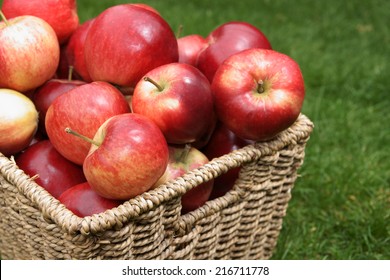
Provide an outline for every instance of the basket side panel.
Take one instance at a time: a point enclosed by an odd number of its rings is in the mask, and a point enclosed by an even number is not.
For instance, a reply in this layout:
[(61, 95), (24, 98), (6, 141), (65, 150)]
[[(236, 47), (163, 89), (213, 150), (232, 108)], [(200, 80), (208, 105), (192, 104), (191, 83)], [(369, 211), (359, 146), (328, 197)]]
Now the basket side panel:
[(268, 231), (270, 226), (270, 221), (272, 217), (272, 205), (266, 204), (271, 187), (272, 174), (275, 164), (279, 156), (279, 152), (274, 154), (262, 157), (259, 160), (242, 166), (238, 179), (235, 184), (234, 188), (241, 190), (244, 194), (242, 199), (244, 202), (244, 207), (240, 217), (240, 224), (236, 231), (237, 240), (232, 248), (230, 258), (235, 259), (264, 258), (263, 247), (266, 240), (265, 235)]
[(258, 258), (267, 259), (271, 258), (277, 243), (278, 237), (282, 228), (283, 219), (286, 214), (289, 202), (291, 198), (291, 192), (294, 186), (299, 168), (303, 162), (305, 142), (294, 145), (290, 145), (278, 153), (279, 156), (272, 169), (269, 185), (264, 203), (263, 215), (259, 220), (259, 230), (261, 229), (260, 224), (267, 224), (267, 230), (261, 231), (254, 234), (254, 242), (247, 258)]
[[(44, 244), (45, 250), (45, 259), (83, 259), (81, 260), (103, 259), (107, 260), (112, 259), (120, 260), (121, 259), (164, 259), (169, 257), (173, 252), (171, 244), (172, 242), (173, 231), (166, 226), (171, 223), (180, 212), (180, 204), (171, 202), (167, 205), (163, 204), (127, 222), (119, 227), (113, 227), (112, 229), (96, 233), (91, 233), (87, 235), (79, 233), (70, 234), (57, 226), (54, 222), (41, 219), (41, 229), (45, 238), (48, 241)], [(113, 215), (111, 219), (107, 217), (106, 222), (111, 223), (116, 219)], [(91, 217), (86, 217), (90, 227), (93, 222)], [(91, 227), (101, 228), (101, 225), (97, 224)], [(106, 212), (105, 215), (109, 216), (111, 212)]]
[[(174, 253), (174, 246), (172, 246), (173, 227), (180, 214), (180, 199), (173, 199), (121, 225), (102, 232), (86, 234), (81, 234), (80, 232), (70, 233), (41, 212), (35, 204), (19, 192), (17, 187), (8, 182), (4, 177), (0, 175), (0, 208), (1, 212), (0, 233), (1, 258), (6, 259), (137, 259), (163, 259), (168, 258)], [(93, 219), (86, 217), (84, 221), (90, 228), (102, 228), (99, 224), (93, 224)], [(116, 222), (114, 215), (111, 221), (110, 217), (105, 219), (106, 223)]]
[(179, 259), (271, 259), (281, 229), (283, 219), (286, 214), (288, 204), (291, 198), (291, 192), (297, 177), (298, 169), (303, 163), (306, 138), (301, 141), (292, 143), (277, 150), (271, 151), (269, 155), (264, 154), (258, 159), (242, 165), (239, 176), (232, 190), (224, 196), (208, 202), (201, 208), (185, 215), (180, 218), (180, 229), (176, 231), (175, 243), (176, 248), (172, 258)]
[(135, 259), (163, 259), (167, 257), (171, 251), (170, 248), (172, 241), (173, 232), (170, 224), (177, 219), (180, 212), (180, 204), (177, 199), (175, 204), (161, 204), (156, 208), (136, 218), (133, 236), (132, 253)]
[(272, 255), (273, 251), (276, 246), (279, 235), (282, 228), (283, 219), (286, 214), (289, 202), (292, 196), (291, 192), (298, 177), (298, 170), (303, 163), (304, 157), (305, 142), (301, 142), (296, 145), (292, 145), (280, 152), (280, 156), (273, 173), (273, 187), (269, 195), (268, 203), (272, 204), (273, 211), (272, 218), (270, 221), (270, 226), (266, 236), (266, 241), (264, 251), (265, 256), (269, 259)]
[(238, 200), (235, 204), (225, 208), (221, 210), (221, 217), (220, 221), (218, 225), (219, 231), (219, 235), (218, 244), (215, 255), (214, 259), (231, 259), (231, 254), (232, 250), (237, 242), (237, 237), (236, 233), (240, 225), (240, 218), (244, 210), (245, 202)]
[(231, 237), (235, 235), (235, 231), (238, 226), (239, 220), (243, 207), (240, 194), (236, 191), (232, 190), (222, 197), (209, 201), (204, 206), (182, 216), (176, 224), (175, 236), (174, 241), (175, 249), (171, 259), (229, 259), (231, 249), (234, 244), (235, 239)]
[(33, 207), (31, 205), (22, 194), (19, 193), (16, 187), (11, 184), (1, 175), (0, 178), (0, 197), (1, 211), (0, 215), (1, 219), (0, 228), (0, 241), (1, 255), (2, 259), (40, 259), (41, 257), (40, 249), (42, 240), (36, 226), (35, 221), (36, 215), (39, 215), (39, 211)]

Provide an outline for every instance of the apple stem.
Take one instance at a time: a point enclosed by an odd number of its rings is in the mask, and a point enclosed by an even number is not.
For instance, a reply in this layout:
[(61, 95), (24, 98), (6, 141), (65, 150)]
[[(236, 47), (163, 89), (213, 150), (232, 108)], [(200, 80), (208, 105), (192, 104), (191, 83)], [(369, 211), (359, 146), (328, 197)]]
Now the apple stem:
[(4, 21), (7, 26), (10, 26), (10, 24), (5, 16), (1, 10), (0, 11), (0, 16), (3, 21)]
[(66, 129), (65, 127), (65, 132), (71, 134), (84, 140), (94, 145), (99, 146), (100, 146), (100, 143), (97, 142), (92, 139), (89, 138), (77, 132), (72, 130), (71, 128), (67, 127)]
[(184, 25), (180, 24), (177, 31), (176, 36), (176, 38), (179, 38), (181, 35), (183, 30), (183, 26)]
[(257, 92), (259, 93), (263, 93), (265, 90), (263, 84), (264, 86), (264, 82), (261, 80), (257, 82)]
[(182, 152), (180, 156), (180, 162), (184, 162), (188, 155), (191, 149), (191, 144), (185, 144), (184, 149), (183, 147)]
[(164, 90), (164, 88), (162, 87), (155, 81), (149, 77), (145, 76), (143, 79), (148, 82), (152, 83), (160, 92)]
[(71, 65), (69, 66), (68, 75), (68, 81), (72, 81), (73, 72), (74, 68), (75, 67)]

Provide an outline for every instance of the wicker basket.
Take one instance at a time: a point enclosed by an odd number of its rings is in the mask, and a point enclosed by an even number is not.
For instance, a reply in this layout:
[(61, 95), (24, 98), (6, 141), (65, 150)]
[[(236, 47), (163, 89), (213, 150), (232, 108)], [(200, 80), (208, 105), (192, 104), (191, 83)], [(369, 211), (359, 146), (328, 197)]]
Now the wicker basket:
[[(13, 160), (0, 154), (0, 253), (2, 259), (270, 259), (277, 240), (291, 195), (291, 190), (297, 177), (297, 170), (303, 162), (305, 145), (313, 128), (312, 122), (305, 116), (301, 114), (295, 124), (272, 140), (253, 144), (211, 161), (207, 164), (175, 180), (143, 194), (103, 213), (83, 218), (77, 217), (17, 167)], [(180, 196), (193, 187), (218, 176), (237, 166), (241, 166), (240, 174), (233, 189), (222, 197), (210, 201), (200, 208), (181, 216)]]

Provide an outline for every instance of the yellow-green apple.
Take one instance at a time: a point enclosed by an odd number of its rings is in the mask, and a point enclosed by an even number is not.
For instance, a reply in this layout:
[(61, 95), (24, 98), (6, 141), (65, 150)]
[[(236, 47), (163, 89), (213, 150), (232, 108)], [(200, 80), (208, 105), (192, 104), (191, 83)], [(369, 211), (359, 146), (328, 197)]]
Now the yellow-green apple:
[(45, 122), (46, 131), (49, 138), (56, 149), (67, 159), (81, 166), (88, 153), (91, 144), (67, 134), (64, 129), (67, 127), (71, 127), (87, 137), (92, 138), (100, 126), (109, 118), (119, 114), (128, 113), (130, 109), (127, 101), (120, 91), (110, 84), (105, 82), (91, 82), (77, 87), (61, 95), (54, 100), (47, 111)]
[[(154, 122), (150, 120), (146, 117), (135, 113), (129, 113), (114, 116), (109, 119), (100, 126), (94, 137), (91, 141), (90, 149), (88, 154), (84, 161), (83, 166), (84, 173), (91, 187), (100, 195), (107, 198), (112, 199), (126, 200), (132, 198), (149, 190), (163, 174), (168, 164), (168, 145), (161, 131)], [(67, 132), (73, 134), (79, 135), (68, 127)]]
[(3, 20), (0, 24), (0, 87), (13, 89), (17, 91), (24, 92), (34, 89), (44, 83), (54, 75), (59, 63), (59, 55), (60, 51), (58, 41), (54, 31), (50, 25), (40, 18), (32, 16), (22, 16), (6, 20), (0, 10), (0, 14)]
[(187, 63), (194, 66), (197, 66), (197, 62), (199, 53), (206, 47), (208, 46), (208, 44), (205, 38), (198, 34), (192, 34), (190, 35), (184, 36), (177, 39), (178, 44), (179, 58), (178, 62), (183, 63)]
[(210, 84), (205, 76), (196, 67), (183, 63), (170, 63), (158, 67), (148, 72), (137, 84), (134, 90), (132, 101), (132, 111), (146, 116), (152, 120), (159, 126), (167, 140), (171, 144), (178, 144), (191, 143), (200, 139), (209, 129), (214, 112), (213, 103), (213, 98)]
[(66, 190), (75, 185), (86, 181), (82, 168), (80, 166), (73, 163), (64, 158), (54, 147), (49, 140), (41, 140), (30, 146), (14, 158), (19, 168), (23, 170), (27, 174), (32, 177), (38, 175), (35, 181), (37, 183), (48, 191), (53, 197), (57, 198)]
[(255, 48), (271, 49), (271, 44), (263, 32), (256, 27), (246, 22), (233, 21), (231, 22), (227, 22), (214, 29), (206, 38), (208, 46), (199, 53), (197, 66), (205, 75), (211, 83), (217, 69), (222, 62), (231, 55), (246, 49)]
[(49, 107), (56, 98), (61, 95), (67, 92), (76, 87), (86, 84), (86, 82), (80, 80), (62, 79), (50, 79), (40, 87), (36, 89), (32, 96), (32, 99), (39, 113), (39, 124), (38, 128), (40, 132), (44, 135), (46, 135), (45, 123), (46, 113)]
[[(214, 131), (210, 139), (207, 144), (202, 150), (202, 151), (210, 160), (227, 154), (233, 151), (243, 147), (254, 142), (249, 140), (240, 138), (230, 130), (222, 123), (218, 122)], [(231, 190), (239, 174), (240, 167), (230, 169), (230, 170), (214, 179), (214, 186), (211, 194), (209, 199), (213, 199), (222, 196), (227, 192)]]
[(270, 139), (293, 124), (300, 114), (305, 95), (304, 80), (299, 65), (290, 57), (274, 50), (258, 49), (249, 49), (233, 55), (224, 61), (216, 73), (212, 85), (216, 110), (219, 119), (239, 137), (250, 140), (259, 141)]
[(93, 80), (97, 80), (106, 81), (124, 87), (134, 87), (144, 74), (156, 67), (165, 64), (178, 61), (178, 48), (175, 36), (170, 26), (161, 16), (154, 12), (139, 6), (126, 4), (121, 4), (108, 8), (96, 17), (88, 32), (84, 46), (84, 52), (86, 65), (90, 75)]
[(93, 17), (79, 26), (70, 37), (66, 45), (62, 54), (61, 60), (65, 61), (67, 66), (73, 66), (74, 72), (73, 74), (76, 79), (82, 80), (88, 82), (93, 82), (88, 72), (85, 61), (84, 52), (84, 45), (87, 34), (90, 27), (94, 20)]
[[(209, 162), (209, 161), (205, 154), (199, 150), (187, 144), (188, 145), (169, 145), (169, 160), (167, 168), (163, 175), (156, 183), (154, 187), (157, 187), (180, 176)], [(202, 206), (209, 198), (213, 188), (214, 179), (212, 179), (193, 188), (184, 194), (181, 199), (182, 209), (182, 214), (192, 211)]]
[(91, 187), (88, 182), (84, 182), (73, 186), (66, 190), (62, 194), (58, 199), (62, 204), (76, 215), (82, 218), (88, 216), (95, 214), (101, 213), (107, 210), (111, 209), (120, 205), (124, 201), (113, 200), (102, 197), (97, 194)]
[(60, 44), (65, 43), (69, 36), (72, 34), (79, 24), (79, 18), (77, 12), (77, 7), (76, 0), (17, 0), (19, 1), (11, 0), (3, 0), (2, 10), (6, 17), (11, 18), (24, 15), (32, 15), (41, 18), (51, 25), (55, 32), (60, 43)]
[(38, 126), (38, 113), (32, 101), (22, 93), (9, 89), (0, 89), (0, 152), (6, 156), (10, 156), (21, 151), (29, 145), (33, 138)]

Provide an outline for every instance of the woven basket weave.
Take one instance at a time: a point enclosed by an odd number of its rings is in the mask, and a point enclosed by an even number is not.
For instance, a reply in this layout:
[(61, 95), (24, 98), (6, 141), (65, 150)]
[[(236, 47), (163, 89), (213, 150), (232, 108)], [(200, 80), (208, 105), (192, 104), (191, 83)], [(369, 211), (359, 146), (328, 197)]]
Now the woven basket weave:
[[(207, 164), (153, 190), (143, 194), (103, 213), (83, 218), (77, 217), (17, 167), (13, 160), (0, 154), (0, 253), (2, 259), (269, 259), (275, 247), (297, 175), (297, 171), (303, 162), (305, 145), (313, 128), (312, 122), (305, 116), (301, 114), (295, 123), (272, 140), (253, 144), (211, 161)], [(240, 174), (232, 190), (222, 197), (209, 201), (197, 210), (181, 215), (180, 196), (195, 186), (218, 176), (237, 166), (241, 166)]]

